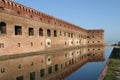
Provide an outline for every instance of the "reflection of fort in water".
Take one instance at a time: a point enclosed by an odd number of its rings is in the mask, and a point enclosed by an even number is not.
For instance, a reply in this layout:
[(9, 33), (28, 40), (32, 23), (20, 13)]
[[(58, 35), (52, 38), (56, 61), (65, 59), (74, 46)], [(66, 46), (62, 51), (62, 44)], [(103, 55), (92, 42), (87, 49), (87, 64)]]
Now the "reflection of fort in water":
[(8, 57), (5, 58), (0, 61), (0, 79), (3, 80), (59, 80), (63, 79), (76, 70), (88, 62), (100, 61), (104, 61), (104, 53), (105, 47), (101, 46), (97, 46), (95, 47), (91, 47), (77, 48), (70, 50), (58, 51), (55, 53), (51, 53), (53, 52), (46, 54), (39, 54), (32, 56), (23, 57), (19, 56), (19, 58), (14, 57), (13, 59), (9, 59)]

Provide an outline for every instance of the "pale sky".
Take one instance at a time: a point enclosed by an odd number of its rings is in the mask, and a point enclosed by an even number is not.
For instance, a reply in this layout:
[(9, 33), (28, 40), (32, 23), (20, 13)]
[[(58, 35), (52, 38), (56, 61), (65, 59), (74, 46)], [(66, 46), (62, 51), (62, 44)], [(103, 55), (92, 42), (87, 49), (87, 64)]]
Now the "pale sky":
[(107, 43), (110, 42), (116, 42), (120, 41), (120, 0), (12, 0), (14, 1), (24, 5), (35, 9), (48, 14), (56, 17), (66, 21), (72, 23), (76, 25), (78, 25), (86, 29), (104, 29), (105, 31), (105, 38)]

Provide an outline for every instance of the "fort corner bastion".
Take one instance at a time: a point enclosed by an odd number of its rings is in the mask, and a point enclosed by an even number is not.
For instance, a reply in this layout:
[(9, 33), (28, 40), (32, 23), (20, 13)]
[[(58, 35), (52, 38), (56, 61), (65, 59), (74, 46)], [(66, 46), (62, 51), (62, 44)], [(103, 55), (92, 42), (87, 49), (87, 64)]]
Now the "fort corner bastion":
[(103, 45), (104, 43), (104, 30), (100, 29), (96, 30), (88, 30), (75, 25), (71, 23), (65, 21), (46, 14), (36, 10), (25, 6), (15, 2), (11, 0), (0, 0), (0, 56), (5, 55), (19, 54), (33, 52), (49, 50), (65, 48), (73, 47), (78, 46), (84, 46), (99, 45)]

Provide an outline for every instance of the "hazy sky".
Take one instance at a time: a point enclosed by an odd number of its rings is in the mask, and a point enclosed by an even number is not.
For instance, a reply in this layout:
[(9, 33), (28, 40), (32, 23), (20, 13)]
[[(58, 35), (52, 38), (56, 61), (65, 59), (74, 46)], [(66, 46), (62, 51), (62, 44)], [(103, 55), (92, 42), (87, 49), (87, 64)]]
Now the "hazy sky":
[(64, 20), (71, 23), (75, 24), (87, 29), (104, 29), (105, 31), (105, 36), (106, 42), (113, 42), (120, 41), (120, 0), (12, 0), (14, 1), (22, 4), (35, 9), (40, 11), (51, 15)]

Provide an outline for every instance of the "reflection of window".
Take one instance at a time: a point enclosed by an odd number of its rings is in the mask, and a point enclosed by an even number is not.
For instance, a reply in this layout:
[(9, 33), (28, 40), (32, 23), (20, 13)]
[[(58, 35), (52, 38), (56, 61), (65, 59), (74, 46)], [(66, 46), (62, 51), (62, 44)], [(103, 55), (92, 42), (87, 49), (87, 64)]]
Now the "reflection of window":
[(51, 65), (48, 69), (48, 73), (51, 74), (52, 72), (52, 67)]
[(34, 34), (34, 29), (33, 28), (29, 28), (28, 30), (29, 34), (28, 32), (29, 36), (33, 36)]
[(2, 22), (0, 22), (0, 34), (6, 34), (6, 23)]
[(1, 68), (1, 73), (4, 73), (5, 72), (5, 68)]
[(23, 76), (18, 76), (20, 77), (16, 77), (16, 80), (24, 80)]
[(47, 36), (51, 36), (51, 32), (50, 29), (47, 29)]
[(31, 72), (30, 75), (30, 80), (35, 80), (35, 72)]
[(20, 26), (15, 26), (15, 35), (22, 35), (22, 27)]
[(55, 71), (58, 71), (58, 64), (56, 64), (55, 67)]
[(39, 36), (43, 36), (43, 29), (41, 27), (39, 30)]
[(41, 69), (40, 72), (40, 77), (44, 77), (45, 73), (45, 69)]

